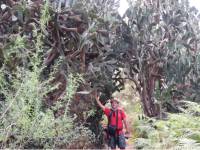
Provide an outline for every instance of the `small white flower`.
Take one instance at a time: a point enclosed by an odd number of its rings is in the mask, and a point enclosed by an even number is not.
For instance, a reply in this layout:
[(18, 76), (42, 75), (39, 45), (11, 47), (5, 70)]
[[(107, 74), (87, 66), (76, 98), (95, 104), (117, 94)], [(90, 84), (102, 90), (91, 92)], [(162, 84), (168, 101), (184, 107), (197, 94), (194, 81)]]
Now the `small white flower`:
[(4, 10), (8, 7), (4, 4), (2, 4), (1, 7), (2, 10)]
[(12, 15), (12, 21), (17, 21), (18, 18), (14, 15)]

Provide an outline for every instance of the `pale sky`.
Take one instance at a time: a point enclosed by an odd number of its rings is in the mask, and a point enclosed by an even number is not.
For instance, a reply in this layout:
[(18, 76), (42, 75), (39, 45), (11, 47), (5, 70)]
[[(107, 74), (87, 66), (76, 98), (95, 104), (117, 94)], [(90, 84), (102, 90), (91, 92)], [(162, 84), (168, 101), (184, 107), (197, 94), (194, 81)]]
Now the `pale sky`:
[(190, 1), (190, 5), (193, 6), (195, 6), (200, 12), (200, 0), (188, 0)]
[[(123, 15), (128, 7), (128, 4), (126, 0), (120, 0), (120, 8), (118, 9), (121, 16)], [(195, 6), (200, 12), (200, 0), (188, 0), (190, 1), (190, 5), (193, 6)]]

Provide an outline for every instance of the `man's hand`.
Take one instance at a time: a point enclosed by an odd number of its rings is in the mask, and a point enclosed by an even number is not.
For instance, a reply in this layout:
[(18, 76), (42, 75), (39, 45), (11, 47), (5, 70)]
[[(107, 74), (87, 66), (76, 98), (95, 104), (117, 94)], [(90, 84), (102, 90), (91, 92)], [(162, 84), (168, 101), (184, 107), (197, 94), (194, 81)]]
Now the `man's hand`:
[(100, 94), (97, 93), (97, 91), (94, 91), (93, 95), (96, 100), (98, 101), (100, 98)]
[(125, 133), (125, 138), (128, 138), (126, 139), (130, 138), (130, 133), (131, 132), (127, 131)]
[(98, 100), (100, 99), (100, 97), (97, 93), (96, 91), (95, 95), (95, 99)]
[(125, 134), (129, 134), (129, 131), (126, 131)]
[(95, 90), (94, 96), (96, 100), (98, 105), (104, 110), (105, 108), (104, 104), (103, 106), (102, 104), (99, 99), (100, 99), (100, 93), (99, 96)]

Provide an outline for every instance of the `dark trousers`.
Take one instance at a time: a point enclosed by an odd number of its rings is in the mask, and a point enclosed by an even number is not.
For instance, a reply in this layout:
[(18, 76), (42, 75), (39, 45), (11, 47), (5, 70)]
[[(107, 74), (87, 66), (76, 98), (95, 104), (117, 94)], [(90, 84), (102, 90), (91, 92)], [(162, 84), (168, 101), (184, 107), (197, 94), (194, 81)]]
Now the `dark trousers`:
[(126, 145), (125, 137), (124, 134), (120, 134), (122, 135), (110, 136), (109, 137), (109, 143), (108, 144), (110, 148), (111, 146), (111, 149), (116, 149), (116, 145), (117, 146), (121, 149), (125, 149)]

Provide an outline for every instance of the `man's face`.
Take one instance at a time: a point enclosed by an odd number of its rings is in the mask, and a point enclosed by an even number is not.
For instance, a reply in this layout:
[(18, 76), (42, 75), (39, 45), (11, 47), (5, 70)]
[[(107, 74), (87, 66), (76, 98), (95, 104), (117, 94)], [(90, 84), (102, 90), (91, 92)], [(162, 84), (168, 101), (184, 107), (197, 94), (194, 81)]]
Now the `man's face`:
[(111, 102), (111, 106), (113, 110), (116, 110), (117, 109), (119, 104), (118, 103), (117, 101), (113, 100)]

